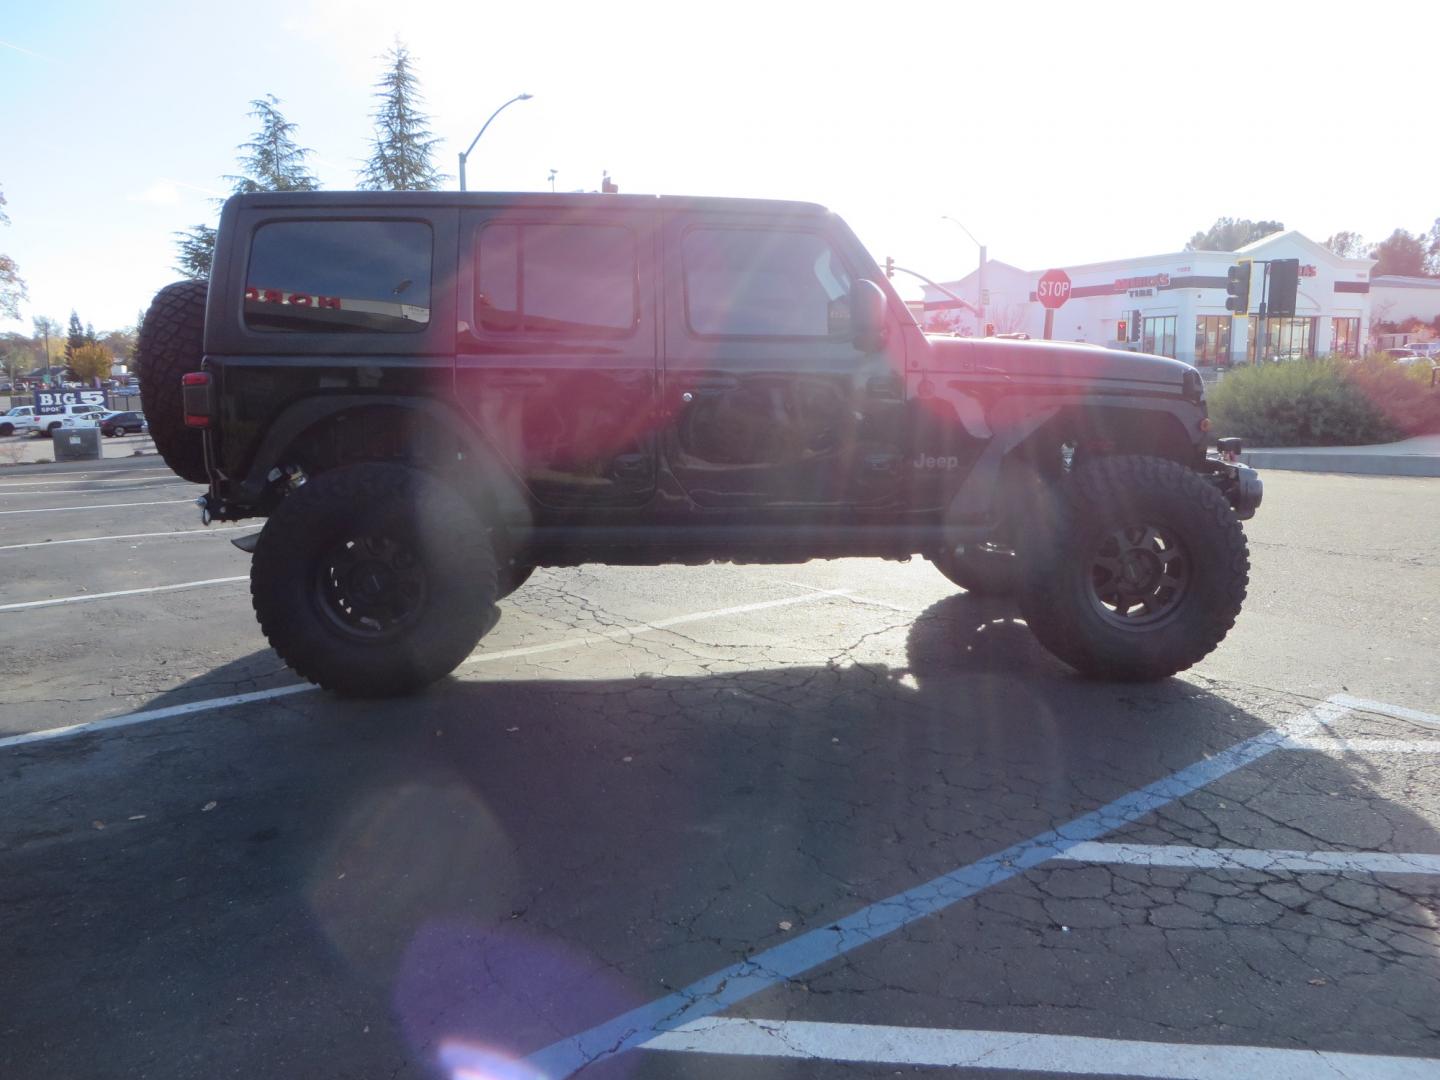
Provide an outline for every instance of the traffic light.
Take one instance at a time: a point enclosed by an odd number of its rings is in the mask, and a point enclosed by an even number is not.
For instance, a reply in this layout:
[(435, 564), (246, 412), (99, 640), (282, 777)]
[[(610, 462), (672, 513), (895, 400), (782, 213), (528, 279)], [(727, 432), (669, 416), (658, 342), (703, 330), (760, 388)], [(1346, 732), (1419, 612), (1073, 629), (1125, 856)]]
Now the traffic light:
[(996, 328), (994, 323), (985, 323), (985, 337), (991, 337), (995, 336)]
[(893, 279), (895, 269), (894, 258), (887, 256), (885, 260), (885, 264), (884, 271), (887, 278)]
[(1252, 263), (1247, 259), (1236, 265), (1229, 267), (1227, 274), (1227, 298), (1225, 304), (1226, 310), (1244, 315), (1248, 310)]
[(1274, 260), (1270, 263), (1268, 309), (1268, 315), (1272, 317), (1292, 317), (1295, 313), (1298, 289), (1299, 259)]
[(1127, 320), (1121, 319), (1117, 322), (1116, 337), (1116, 341), (1128, 341), (1128, 333)]

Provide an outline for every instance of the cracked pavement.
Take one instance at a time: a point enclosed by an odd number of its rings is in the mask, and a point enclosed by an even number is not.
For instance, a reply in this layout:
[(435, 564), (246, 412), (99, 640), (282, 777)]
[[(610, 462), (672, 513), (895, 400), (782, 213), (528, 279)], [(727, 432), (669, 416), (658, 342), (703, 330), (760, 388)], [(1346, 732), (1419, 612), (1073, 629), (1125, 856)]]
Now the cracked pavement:
[[(0, 750), (0, 1075), (438, 1077), (444, 1053), (520, 1057), (674, 993), (807, 933), (1053, 828), (1302, 714), (1336, 693), (1437, 712), (1440, 481), (1268, 474), (1266, 506), (1249, 526), (1255, 567), (1250, 599), (1232, 638), (1194, 672), (1150, 687), (1082, 682), (1042, 651), (1005, 601), (970, 599), (921, 562), (542, 570), (505, 605), (501, 624), (457, 677), (405, 702), (347, 702), (312, 692)], [(1415, 874), (1200, 868), (1051, 860), (726, 1008), (724, 1016), (1440, 1057), (1440, 876)], [(263, 644), (242, 583), (9, 613), (0, 663), (0, 737), (293, 683)], [(1103, 836), (1104, 843), (1222, 849), (1440, 854), (1440, 755), (1279, 750)], [(193, 508), (179, 505), (0, 517), (0, 604), (244, 574), (247, 557), (222, 538), (174, 537), (4, 550), (4, 545), (196, 527)], [(631, 1050), (583, 1070), (588, 1077), (889, 1077), (908, 1067)], [(23, 470), (2, 473), (0, 510), (122, 501), (96, 484), (42, 497), (15, 489)], [(1335, 735), (1440, 740), (1439, 730), (1361, 710), (1336, 716)], [(192, 488), (152, 476), (125, 500), (183, 498)]]

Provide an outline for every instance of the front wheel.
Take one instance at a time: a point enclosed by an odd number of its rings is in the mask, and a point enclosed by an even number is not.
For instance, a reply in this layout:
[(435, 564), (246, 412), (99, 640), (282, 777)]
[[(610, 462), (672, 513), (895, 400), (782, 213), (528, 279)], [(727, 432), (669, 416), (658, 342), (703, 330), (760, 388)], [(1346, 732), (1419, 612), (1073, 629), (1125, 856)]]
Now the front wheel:
[(1249, 552), (1241, 525), (1221, 493), (1198, 474), (1173, 461), (1151, 457), (1127, 456), (1095, 459), (1079, 466), (1061, 482), (1054, 513), (1037, 532), (1019, 605), (1033, 633), (1047, 649), (1085, 675), (1127, 681), (1162, 679), (1192, 666), (1215, 649), (1233, 625), (1247, 592)]
[(363, 463), (322, 473), (285, 498), (268, 520), (257, 541), (251, 571), (252, 601), (265, 636), (282, 659), (299, 675), (323, 687), (349, 696), (387, 696), (411, 692), (445, 676), (463, 661), (496, 620), (497, 574), (489, 534), (475, 508), (438, 479), (416, 470), (389, 464)]
[(0, 423), (0, 437), (13, 435), (15, 431), (14, 425), (10, 423)]

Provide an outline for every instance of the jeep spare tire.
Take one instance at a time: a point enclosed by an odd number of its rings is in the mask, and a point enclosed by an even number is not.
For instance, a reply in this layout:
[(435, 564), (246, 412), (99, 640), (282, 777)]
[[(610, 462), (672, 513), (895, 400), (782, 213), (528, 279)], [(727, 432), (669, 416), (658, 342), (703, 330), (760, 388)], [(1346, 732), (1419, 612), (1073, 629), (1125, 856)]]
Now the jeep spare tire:
[(196, 483), (208, 483), (201, 432), (184, 425), (181, 379), (185, 373), (199, 370), (203, 357), (203, 337), (207, 284), (203, 281), (183, 281), (166, 286), (157, 293), (142, 321), (136, 350), (143, 411), (148, 419), (150, 434), (163, 460), (177, 475)]

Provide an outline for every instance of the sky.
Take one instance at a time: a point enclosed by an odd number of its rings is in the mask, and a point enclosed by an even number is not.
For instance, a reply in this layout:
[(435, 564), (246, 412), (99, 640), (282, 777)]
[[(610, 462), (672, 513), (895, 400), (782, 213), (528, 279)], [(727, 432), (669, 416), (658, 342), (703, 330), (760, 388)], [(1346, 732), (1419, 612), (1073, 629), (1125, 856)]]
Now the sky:
[(1440, 29), (1440, 5), (1424, 3), (1130, 2), (748, 3), (448, 3), (312, 0), (243, 4), (53, 0), (50, 4), (8, 4), (0, 16), (0, 181), (12, 225), (0, 228), (0, 251), (15, 258), (31, 295), (18, 321), (0, 320), (0, 330), (30, 331), (35, 314), (66, 321), (72, 309), (99, 331), (133, 325), (156, 290), (176, 278), (174, 232), (215, 219), (241, 144), (256, 131), (248, 102), (274, 93), (324, 188), (352, 188), (373, 139), (374, 84), (396, 39), (410, 49), (436, 137), (437, 163), (456, 187), (456, 157), (500, 103), (528, 91), (493, 123), (467, 163), (469, 188), (516, 191), (569, 190), (596, 190), (606, 170), (625, 192), (788, 198), (819, 202), (842, 214), (873, 253), (944, 281), (973, 270), (978, 250), (956, 219), (998, 259), (1028, 269), (1171, 252), (1220, 216), (1279, 220), (1317, 240), (1347, 229), (1379, 241), (1397, 227), (1424, 232), (1440, 213), (1440, 148), (1429, 119), (1439, 93), (1425, 52)]

